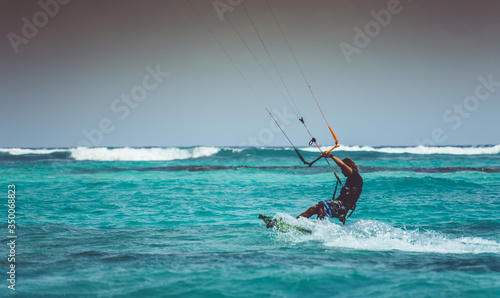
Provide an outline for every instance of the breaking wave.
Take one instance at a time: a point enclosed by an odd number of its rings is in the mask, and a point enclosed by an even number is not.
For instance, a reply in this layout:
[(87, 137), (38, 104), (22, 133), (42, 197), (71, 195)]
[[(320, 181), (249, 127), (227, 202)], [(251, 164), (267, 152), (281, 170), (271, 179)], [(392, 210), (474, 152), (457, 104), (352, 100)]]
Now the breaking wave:
[(71, 157), (77, 160), (106, 161), (168, 161), (172, 160), (196, 158), (211, 156), (219, 152), (221, 148), (210, 147), (178, 148), (172, 147), (174, 148), (116, 148), (112, 149), (106, 148), (82, 148), (70, 149), (71, 153)]
[[(427, 146), (405, 147), (382, 147), (360, 146), (345, 146), (341, 145), (336, 151), (359, 152), (372, 152), (394, 154), (439, 154), (462, 155), (471, 155), (494, 154), (500, 154), (500, 145), (486, 146), (443, 146), (431, 147)], [(300, 148), (304, 151), (317, 152), (317, 148)], [(332, 147), (322, 147), (323, 152), (329, 149)]]
[(215, 147), (203, 147), (181, 148), (174, 147), (164, 148), (131, 148), (127, 147), (121, 148), (92, 148), (78, 147), (80, 148), (58, 149), (24, 149), (20, 148), (0, 149), (0, 160), (15, 161), (23, 161), (54, 159), (61, 159), (97, 161), (167, 161), (174, 160), (198, 158), (210, 156), (217, 154), (222, 149)]
[[(149, 147), (141, 148), (123, 147), (115, 148), (111, 147), (89, 148), (84, 147), (74, 148), (43, 148), (39, 149), (21, 148), (0, 148), (0, 161), (26, 161), (60, 159), (97, 161), (163, 161), (193, 159), (218, 155), (229, 157), (242, 157), (256, 154), (262, 156), (281, 156), (281, 151), (285, 151), (289, 152), (294, 149), (286, 147), (263, 147), (259, 148), (251, 147), (220, 147), (199, 146), (195, 147)], [(389, 154), (438, 154), (461, 155), (495, 155), (500, 154), (500, 145), (493, 145), (489, 146), (447, 147), (426, 147), (422, 146), (414, 147), (381, 147), (359, 146), (340, 146), (336, 151), (376, 153)], [(313, 152), (317, 155), (317, 148), (306, 147), (298, 149), (307, 152)], [(330, 149), (329, 147), (322, 147), (323, 151)]]

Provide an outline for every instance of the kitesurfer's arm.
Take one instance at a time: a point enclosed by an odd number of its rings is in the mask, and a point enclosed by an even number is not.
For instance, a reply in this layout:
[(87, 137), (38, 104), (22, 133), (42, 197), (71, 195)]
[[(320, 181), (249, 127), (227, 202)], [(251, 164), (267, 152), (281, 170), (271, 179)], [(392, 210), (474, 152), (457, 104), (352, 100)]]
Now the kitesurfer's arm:
[(347, 176), (349, 176), (353, 174), (353, 170), (342, 161), (342, 160), (330, 153), (327, 154), (323, 153), (322, 156), (326, 158), (331, 157), (335, 162)]

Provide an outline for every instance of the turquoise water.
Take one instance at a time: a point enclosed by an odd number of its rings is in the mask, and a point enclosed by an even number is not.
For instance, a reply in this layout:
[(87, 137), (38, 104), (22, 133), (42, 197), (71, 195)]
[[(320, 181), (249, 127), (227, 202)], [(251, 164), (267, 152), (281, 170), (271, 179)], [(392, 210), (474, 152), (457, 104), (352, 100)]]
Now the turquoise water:
[[(478, 148), (437, 148), (424, 152), (411, 148), (380, 148), (346, 147), (335, 154), (341, 158), (349, 156), (358, 163), (365, 183), (357, 209), (344, 227), (338, 220), (293, 219), (300, 213), (319, 201), (331, 198), (335, 178), (324, 161), (310, 168), (302, 166), (294, 151), (281, 148), (145, 148), (139, 149), (121, 148), (38, 150), (0, 149), (0, 185), (7, 197), (8, 184), (16, 184), (16, 291), (8, 289), (8, 274), (4, 274), (0, 295), (45, 296), (253, 297), (374, 296), (421, 297), (499, 297), (500, 290), (500, 146)], [(281, 233), (267, 228), (258, 217), (259, 213), (282, 218), (286, 221), (313, 230), (311, 235)], [(7, 202), (0, 204), (2, 243), (8, 243)], [(9, 248), (4, 244), (1, 268), (7, 272)], [(303, 148), (304, 157), (311, 161), (318, 153)]]

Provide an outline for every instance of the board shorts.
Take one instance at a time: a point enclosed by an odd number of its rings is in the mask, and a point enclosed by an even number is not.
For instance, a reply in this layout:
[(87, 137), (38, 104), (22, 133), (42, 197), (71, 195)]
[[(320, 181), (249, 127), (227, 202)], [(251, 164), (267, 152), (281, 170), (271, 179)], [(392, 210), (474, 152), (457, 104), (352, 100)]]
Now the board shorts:
[(324, 215), (333, 218), (339, 218), (343, 215), (347, 214), (347, 209), (343, 204), (341, 201), (336, 199), (337, 200), (331, 200), (323, 201), (319, 202), (319, 206), (322, 208)]

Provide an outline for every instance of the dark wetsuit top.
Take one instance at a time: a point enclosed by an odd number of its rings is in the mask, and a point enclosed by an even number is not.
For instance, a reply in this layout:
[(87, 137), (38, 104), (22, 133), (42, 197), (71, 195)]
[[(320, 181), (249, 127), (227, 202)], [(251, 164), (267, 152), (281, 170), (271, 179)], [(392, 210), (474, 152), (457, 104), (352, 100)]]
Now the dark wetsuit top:
[(353, 205), (355, 205), (361, 193), (363, 185), (363, 180), (358, 171), (353, 169), (353, 174), (347, 177), (345, 185), (340, 189), (340, 194), (336, 199), (342, 201), (343, 205), (347, 207), (347, 209), (351, 209)]
[(358, 171), (353, 170), (353, 174), (347, 177), (345, 185), (341, 188), (340, 195), (334, 200), (323, 201), (318, 204), (322, 208), (325, 215), (334, 218), (338, 218), (341, 216), (346, 214), (356, 203), (361, 193), (363, 184), (363, 180)]

